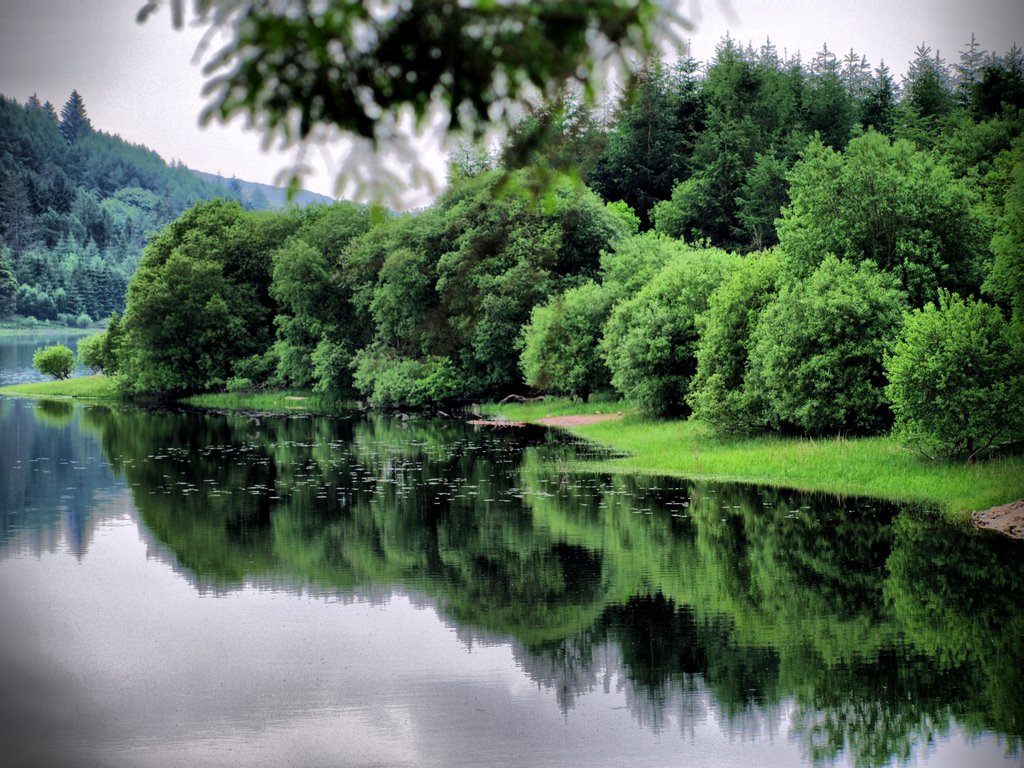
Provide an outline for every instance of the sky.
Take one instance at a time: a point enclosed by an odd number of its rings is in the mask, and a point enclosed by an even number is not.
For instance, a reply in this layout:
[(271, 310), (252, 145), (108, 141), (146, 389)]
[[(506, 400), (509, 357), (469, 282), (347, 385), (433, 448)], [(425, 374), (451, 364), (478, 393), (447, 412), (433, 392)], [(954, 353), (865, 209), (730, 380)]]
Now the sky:
[[(166, 7), (141, 25), (134, 19), (144, 0), (0, 0), (0, 94), (23, 102), (34, 93), (60, 110), (74, 88), (81, 94), (93, 127), (153, 149), (166, 160), (180, 160), (193, 169), (265, 183), (275, 183), (291, 162), (294, 152), (263, 151), (261, 133), (246, 127), (242, 118), (200, 127), (198, 118), (204, 107), (202, 65), (193, 58), (203, 31), (192, 28), (174, 29)], [(694, 22), (694, 28), (683, 35), (697, 61), (712, 59), (717, 44), (726, 32), (742, 43), (753, 42), (756, 48), (769, 37), (780, 52), (798, 52), (808, 61), (825, 44), (840, 56), (852, 48), (875, 68), (883, 59), (895, 75), (901, 74), (920, 43), (925, 43), (953, 64), (973, 32), (984, 50), (1004, 52), (1015, 42), (1024, 45), (1024, 0), (677, 0), (678, 13)], [(307, 189), (332, 196), (346, 144), (339, 141), (313, 151), (305, 160), (314, 170), (304, 181)], [(444, 182), (445, 152), (429, 134), (416, 144), (416, 153), (440, 189)], [(396, 203), (396, 207), (415, 207), (429, 203), (431, 189), (409, 187)], [(400, 172), (401, 161), (391, 163)]]

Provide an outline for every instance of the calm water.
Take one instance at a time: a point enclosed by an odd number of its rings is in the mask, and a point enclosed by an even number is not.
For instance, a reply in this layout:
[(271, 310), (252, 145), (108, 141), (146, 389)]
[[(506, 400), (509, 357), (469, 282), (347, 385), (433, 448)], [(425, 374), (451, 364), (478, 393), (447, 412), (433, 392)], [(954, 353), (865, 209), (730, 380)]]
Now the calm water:
[(1024, 549), (1000, 537), (949, 530), (921, 510), (754, 488), (569, 472), (568, 460), (585, 448), (542, 430), (474, 431), (458, 423), (377, 419), (252, 417), (122, 409), (0, 398), (0, 734), (4, 766), (755, 765), (1019, 765), (1024, 716)]
[[(32, 362), (33, 355), (40, 348), (62, 343), (76, 353), (78, 339), (97, 332), (93, 329), (85, 331), (66, 331), (10, 336), (0, 336), (0, 387), (28, 382), (41, 381), (47, 378), (34, 369)], [(81, 375), (87, 372), (78, 366), (72, 375)]]

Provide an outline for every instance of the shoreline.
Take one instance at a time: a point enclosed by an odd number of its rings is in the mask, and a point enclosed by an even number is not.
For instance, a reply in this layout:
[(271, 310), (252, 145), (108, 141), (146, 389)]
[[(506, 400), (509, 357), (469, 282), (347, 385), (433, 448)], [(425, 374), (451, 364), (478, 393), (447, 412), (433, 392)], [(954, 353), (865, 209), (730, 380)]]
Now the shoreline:
[[(585, 406), (566, 400), (551, 399), (547, 402), (504, 406), (485, 405), (483, 416), (473, 420), (481, 426), (509, 426), (527, 423), (563, 429), (610, 448), (623, 457), (587, 463), (587, 469), (617, 473), (676, 476), (708, 481), (748, 483), (845, 496), (859, 496), (930, 505), (950, 520), (1024, 539), (1024, 455), (996, 458), (974, 464), (938, 464), (927, 462), (889, 437), (843, 438), (788, 438), (775, 436), (731, 439), (718, 437), (700, 423), (683, 420), (667, 421), (647, 419), (631, 410), (620, 410), (622, 402), (598, 401)], [(286, 392), (216, 395), (193, 405), (213, 410), (324, 414), (340, 412), (344, 404), (319, 402), (308, 393)], [(110, 379), (97, 375), (66, 380), (30, 383), (0, 388), (0, 395), (125, 402)]]

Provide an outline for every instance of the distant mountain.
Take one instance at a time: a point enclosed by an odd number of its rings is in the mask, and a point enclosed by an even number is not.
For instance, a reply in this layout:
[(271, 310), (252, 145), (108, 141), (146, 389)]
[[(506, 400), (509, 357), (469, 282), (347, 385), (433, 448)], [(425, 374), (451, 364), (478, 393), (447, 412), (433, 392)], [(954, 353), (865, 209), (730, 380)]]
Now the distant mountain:
[[(280, 187), (238, 179), (233, 177), (229, 179), (219, 175), (193, 170), (194, 174), (204, 181), (220, 186), (235, 193), (232, 197), (239, 195), (242, 199), (250, 201), (254, 209), (280, 209), (288, 206), (287, 189)], [(305, 190), (299, 190), (291, 204), (303, 207), (313, 204), (331, 204), (336, 201), (328, 196)]]

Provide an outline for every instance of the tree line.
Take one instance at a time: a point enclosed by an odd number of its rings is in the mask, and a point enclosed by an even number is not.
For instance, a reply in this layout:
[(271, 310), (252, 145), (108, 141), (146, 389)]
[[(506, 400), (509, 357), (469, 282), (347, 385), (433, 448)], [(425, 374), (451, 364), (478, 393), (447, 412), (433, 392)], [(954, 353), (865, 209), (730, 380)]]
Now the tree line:
[(468, 149), (453, 157), (450, 189), (429, 209), (401, 216), (348, 203), (281, 213), (247, 212), (238, 204), (215, 202), (196, 205), (150, 240), (128, 291), (127, 309), (100, 343), (117, 353), (102, 360), (130, 393), (183, 393), (210, 389), (285, 386), (365, 399), (375, 406), (425, 407), (533, 388), (582, 397), (610, 387), (654, 415), (700, 417), (725, 433), (873, 434), (893, 427), (927, 453), (970, 457), (1024, 430), (1021, 359), (1024, 319), (1024, 141), (1024, 57), (1017, 47), (1002, 55), (986, 55), (973, 38), (953, 68), (922, 45), (899, 85), (883, 65), (872, 71), (863, 57), (822, 51), (808, 64), (725, 38), (712, 61), (647, 62), (608, 118), (570, 94), (520, 122), (507, 146), (533, 153), (522, 163)]
[(204, 181), (179, 162), (168, 164), (154, 152), (93, 128), (81, 95), (74, 90), (60, 111), (33, 95), (23, 104), (0, 95), (0, 318), (16, 315), (44, 320), (60, 320), (68, 324), (87, 324), (123, 310), (126, 290), (148, 236), (199, 201), (219, 197), (241, 201), (248, 207), (268, 207), (264, 201), (247, 198), (234, 184), (220, 185)]

